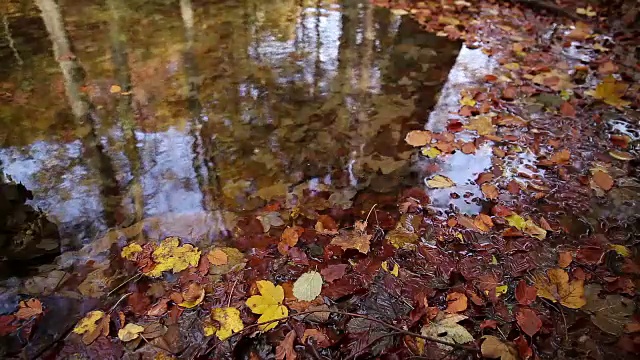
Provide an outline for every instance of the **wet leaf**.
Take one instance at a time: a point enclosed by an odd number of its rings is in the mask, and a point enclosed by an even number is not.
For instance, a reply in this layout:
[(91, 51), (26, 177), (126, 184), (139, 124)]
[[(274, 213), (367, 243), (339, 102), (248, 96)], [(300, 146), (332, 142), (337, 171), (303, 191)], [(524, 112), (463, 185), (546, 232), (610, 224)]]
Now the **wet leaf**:
[(515, 213), (505, 217), (509, 225), (514, 227), (532, 236), (542, 240), (542, 239), (546, 238), (546, 230), (545, 230), (537, 225), (531, 220), (525, 220), (520, 216)]
[(612, 150), (610, 152), (609, 150), (609, 155), (618, 160), (625, 161), (630, 161), (636, 158), (631, 154), (627, 152)]
[(415, 130), (408, 133), (405, 138), (405, 142), (410, 145), (416, 147), (424, 146), (430, 143), (432, 135), (430, 131)]
[(203, 287), (196, 283), (191, 283), (186, 290), (182, 292), (183, 302), (179, 303), (178, 306), (186, 308), (192, 308), (200, 304), (203, 300), (205, 296), (205, 291)]
[(526, 308), (520, 308), (516, 314), (516, 320), (518, 324), (524, 333), (530, 336), (534, 335), (540, 330), (542, 326), (542, 322), (535, 312), (533, 310)]
[(140, 334), (144, 332), (144, 327), (133, 323), (129, 323), (123, 328), (118, 331), (118, 338), (124, 342), (128, 342), (137, 339), (140, 335)]
[[(288, 316), (288, 310), (286, 306), (282, 305), (284, 298), (284, 291), (281, 285), (275, 286), (271, 281), (261, 280), (256, 282), (260, 295), (251, 296), (246, 302), (246, 305), (250, 308), (253, 313), (262, 315), (258, 320), (258, 324), (282, 318)], [(262, 331), (266, 331), (275, 328), (279, 322), (271, 322), (260, 327)]]
[(564, 268), (568, 267), (571, 263), (573, 259), (571, 252), (567, 251), (563, 251), (558, 254), (558, 265), (560, 268)]
[(606, 191), (610, 191), (614, 184), (614, 180), (613, 179), (609, 174), (605, 172), (600, 170), (597, 170), (593, 172), (593, 178), (594, 182), (603, 190)]
[(613, 250), (620, 255), (624, 257), (629, 257), (631, 254), (629, 250), (624, 246), (622, 245), (610, 244), (609, 247)]
[(327, 335), (320, 331), (315, 329), (305, 329), (302, 340), (302, 344), (306, 344), (308, 339), (313, 339), (319, 348), (325, 348), (331, 346), (331, 342)]
[(435, 158), (442, 153), (441, 151), (434, 147), (427, 147), (429, 148), (424, 148), (421, 150), (421, 154), (429, 158)]
[(481, 352), (483, 357), (490, 358), (499, 358), (502, 360), (519, 360), (518, 352), (515, 347), (510, 344), (506, 344), (496, 337), (491, 335), (486, 335), (482, 337), (483, 341), (481, 347)]
[(42, 303), (37, 298), (32, 298), (25, 301), (19, 301), (19, 308), (15, 315), (19, 319), (26, 320), (43, 313)]
[(549, 269), (546, 276), (543, 274), (537, 274), (535, 277), (535, 286), (537, 290), (537, 295), (555, 302), (559, 302), (563, 305), (569, 308), (578, 309), (584, 306), (586, 302), (584, 295), (584, 281), (577, 279), (569, 282), (569, 277), (566, 271), (558, 268), (556, 269)]
[(73, 330), (74, 333), (82, 335), (88, 332), (93, 332), (98, 326), (97, 322), (105, 317), (105, 313), (99, 310), (95, 310), (90, 312), (83, 318), (79, 321)]
[(280, 213), (276, 212), (269, 212), (263, 215), (257, 216), (257, 219), (262, 223), (263, 229), (265, 233), (270, 231), (271, 227), (277, 227), (281, 226), (285, 224), (281, 217), (280, 218)]
[(397, 226), (396, 228), (388, 232), (384, 239), (393, 246), (398, 249), (402, 248), (406, 248), (417, 242), (419, 238), (418, 234), (408, 230), (401, 226)]
[(455, 186), (455, 184), (452, 180), (447, 177), (441, 175), (437, 175), (432, 178), (426, 181), (427, 186), (431, 188), (448, 188), (454, 186)]
[(207, 259), (208, 259), (211, 265), (224, 265), (228, 263), (228, 256), (225, 252), (220, 249), (215, 249), (210, 251), (207, 255)]
[(326, 282), (330, 283), (334, 281), (343, 277), (349, 265), (343, 264), (336, 264), (334, 265), (330, 265), (323, 269), (320, 272)]
[(293, 293), (295, 297), (299, 300), (304, 301), (311, 301), (315, 299), (320, 293), (322, 288), (323, 281), (320, 273), (315, 271), (311, 271), (301, 275), (294, 283), (293, 288)]
[(211, 312), (211, 318), (219, 324), (219, 328), (215, 327), (208, 330), (209, 334), (208, 336), (215, 334), (219, 339), (223, 341), (229, 338), (232, 334), (244, 330), (244, 325), (240, 317), (240, 312), (238, 309), (231, 307), (226, 307), (224, 308), (214, 308)]
[(576, 13), (581, 15), (585, 15), (589, 17), (595, 17), (597, 14), (593, 8), (590, 5), (585, 8), (578, 8), (576, 9)]
[(400, 276), (399, 275), (399, 267), (397, 263), (394, 263), (393, 269), (390, 270), (389, 265), (387, 261), (383, 261), (381, 265), (381, 268), (385, 271), (391, 274), (396, 277)]
[(331, 244), (339, 246), (344, 250), (350, 249), (354, 249), (359, 251), (364, 254), (368, 253), (370, 249), (370, 242), (372, 235), (365, 234), (353, 232), (346, 232), (339, 235), (332, 239)]
[(494, 134), (496, 130), (493, 125), (491, 117), (484, 115), (480, 115), (470, 119), (469, 124), (465, 125), (465, 128), (469, 130), (474, 130), (480, 135), (487, 135)]
[(484, 195), (489, 199), (493, 200), (497, 199), (499, 195), (497, 187), (495, 185), (487, 183), (485, 183), (481, 185), (481, 189)]
[(461, 312), (467, 309), (468, 304), (468, 300), (466, 295), (461, 293), (453, 292), (447, 295), (447, 301), (448, 305), (446, 311), (446, 312), (451, 313), (456, 313)]
[(152, 277), (157, 277), (161, 276), (163, 272), (171, 270), (173, 273), (177, 273), (186, 269), (190, 266), (197, 266), (201, 255), (201, 251), (190, 244), (179, 245), (181, 241), (176, 237), (168, 237), (162, 241), (156, 250), (151, 254), (156, 266), (146, 274)]
[(294, 347), (294, 343), (296, 338), (296, 334), (294, 330), (291, 330), (285, 337), (282, 341), (276, 348), (276, 360), (295, 360), (297, 357)]
[(142, 252), (142, 246), (136, 243), (132, 243), (124, 247), (121, 252), (121, 257), (126, 259), (129, 260), (134, 260), (139, 252)]
[(632, 322), (632, 315), (634, 314), (636, 306), (633, 300), (624, 297), (620, 295), (608, 295), (603, 298), (598, 295), (602, 289), (601, 285), (593, 284), (585, 285), (585, 295), (588, 303), (582, 309), (592, 314), (591, 321), (603, 331), (616, 336), (620, 336), (624, 331), (625, 327)]
[(285, 184), (281, 182), (276, 184), (263, 188), (254, 193), (251, 197), (259, 197), (267, 201), (270, 201), (275, 198), (280, 197), (285, 197), (288, 191), (288, 185)]
[(460, 104), (464, 106), (471, 106), (471, 107), (475, 106), (477, 102), (472, 98), (474, 97), (466, 96), (460, 99)]
[(110, 93), (114, 94), (122, 92), (122, 88), (118, 85), (111, 85), (110, 88)]
[[(437, 319), (422, 327), (421, 332), (422, 335), (437, 338), (446, 341), (459, 344), (464, 344), (474, 340), (472, 335), (462, 326), (457, 323), (468, 318), (466, 316), (458, 314), (446, 314), (435, 318)], [(438, 347), (447, 350), (451, 350), (450, 346), (441, 344), (437, 344)]]
[(621, 98), (626, 92), (629, 86), (628, 84), (617, 82), (613, 76), (607, 76), (601, 83), (597, 85), (595, 90), (585, 91), (585, 94), (592, 96), (596, 99), (603, 100), (605, 103), (615, 107), (620, 108), (630, 105), (629, 101), (622, 100)]

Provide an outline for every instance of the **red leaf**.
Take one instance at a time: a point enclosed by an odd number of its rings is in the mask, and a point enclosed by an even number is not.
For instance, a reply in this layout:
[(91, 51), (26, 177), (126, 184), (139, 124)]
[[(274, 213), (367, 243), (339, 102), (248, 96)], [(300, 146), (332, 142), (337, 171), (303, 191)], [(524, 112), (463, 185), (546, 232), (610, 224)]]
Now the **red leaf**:
[(3, 315), (1, 316), (0, 317), (0, 336), (5, 336), (15, 331), (18, 327), (17, 325), (12, 325), (12, 322), (17, 318), (13, 315)]
[(343, 264), (336, 264), (334, 265), (330, 265), (320, 271), (321, 274), (326, 282), (332, 282), (344, 276), (345, 272), (349, 265)]
[(528, 286), (525, 280), (520, 280), (516, 288), (515, 295), (517, 300), (519, 304), (524, 305), (529, 305), (535, 301), (537, 294), (536, 288), (532, 286)]
[(293, 346), (296, 337), (296, 333), (292, 329), (285, 337), (280, 344), (276, 347), (276, 360), (284, 360), (286, 357), (286, 360), (295, 360), (297, 356)]
[(481, 323), (480, 328), (483, 329), (487, 328), (494, 329), (497, 327), (497, 321), (495, 320), (494, 320), (489, 319), (485, 320)]
[(533, 352), (524, 336), (522, 335), (517, 338), (514, 341), (518, 350), (519, 356), (520, 354), (521, 359), (526, 360), (527, 360), (532, 357), (533, 353)]
[(568, 117), (575, 117), (576, 115), (576, 111), (574, 107), (569, 102), (566, 102), (562, 103), (559, 110), (562, 115)]
[(521, 329), (528, 335), (531, 336), (535, 335), (540, 329), (542, 326), (542, 322), (535, 312), (533, 310), (526, 308), (522, 308), (518, 310), (516, 316), (516, 320)]

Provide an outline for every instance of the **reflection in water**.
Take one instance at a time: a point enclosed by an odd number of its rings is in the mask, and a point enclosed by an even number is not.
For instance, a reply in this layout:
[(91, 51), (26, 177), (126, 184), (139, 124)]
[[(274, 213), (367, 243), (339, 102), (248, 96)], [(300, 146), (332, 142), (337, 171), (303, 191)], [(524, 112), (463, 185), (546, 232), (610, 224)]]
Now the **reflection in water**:
[[(141, 6), (122, 0), (77, 3), (36, 0), (37, 9), (9, 12), (8, 26), (23, 24), (12, 32), (16, 51), (24, 57), (22, 67), (0, 47), (0, 61), (12, 71), (0, 73), (1, 90), (12, 95), (9, 100), (0, 100), (0, 157), (5, 171), (34, 191), (38, 205), (51, 214), (74, 241), (87, 241), (108, 228), (130, 224), (145, 217), (184, 213), (252, 210), (284, 192), (300, 194), (303, 189), (325, 189), (352, 194), (364, 190), (386, 192), (419, 182), (409, 178), (411, 150), (403, 143), (403, 133), (424, 123), (461, 45), (418, 30), (419, 26), (407, 17), (398, 17), (363, 0), (327, 1), (224, 1), (204, 6), (195, 0), (168, 3), (148, 0)], [(50, 51), (29, 51), (25, 36), (48, 36)]]

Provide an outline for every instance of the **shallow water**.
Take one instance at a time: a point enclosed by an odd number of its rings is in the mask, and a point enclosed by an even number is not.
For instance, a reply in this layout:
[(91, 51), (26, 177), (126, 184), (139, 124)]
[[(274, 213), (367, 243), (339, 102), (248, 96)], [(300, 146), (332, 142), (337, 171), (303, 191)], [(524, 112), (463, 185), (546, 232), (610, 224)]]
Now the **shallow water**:
[[(419, 31), (419, 26), (407, 17), (400, 17), (362, 1), (175, 1), (65, 1), (39, 0), (30, 6), (11, 1), (3, 10), (4, 31), (0, 45), (0, 169), (35, 192), (35, 203), (60, 225), (68, 247), (76, 247), (104, 233), (105, 229), (129, 225), (142, 219), (170, 213), (207, 212), (225, 210), (240, 212), (263, 206), (272, 198), (309, 189), (345, 193), (347, 204), (356, 192), (369, 191), (394, 193), (407, 186), (424, 186), (411, 161), (412, 150), (402, 141), (407, 130), (423, 128), (460, 50), (460, 43)], [(452, 161), (451, 177), (465, 178), (464, 171), (483, 165), (470, 157), (457, 172)]]

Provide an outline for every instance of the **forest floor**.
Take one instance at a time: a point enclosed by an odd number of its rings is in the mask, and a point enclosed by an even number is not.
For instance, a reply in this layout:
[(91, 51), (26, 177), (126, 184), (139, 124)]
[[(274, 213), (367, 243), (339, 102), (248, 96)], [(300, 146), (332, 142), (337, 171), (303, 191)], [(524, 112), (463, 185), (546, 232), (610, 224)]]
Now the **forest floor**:
[[(105, 262), (91, 262), (69, 274), (57, 269), (21, 285), (48, 296), (23, 297), (12, 314), (0, 316), (0, 333), (7, 355), (29, 358), (226, 359), (456, 359), (460, 358), (543, 359), (575, 359), (636, 358), (640, 352), (640, 313), (638, 307), (640, 276), (639, 206), (640, 82), (637, 33), (616, 28), (602, 9), (571, 5), (557, 11), (493, 1), (373, 1), (378, 6), (390, 7), (396, 15), (413, 16), (428, 31), (463, 41), (468, 49), (480, 49), (495, 65), (491, 72), (459, 86), (458, 102), (446, 109), (448, 124), (442, 131), (418, 129), (407, 132), (405, 141), (416, 150), (417, 165), (433, 175), (424, 182), (428, 189), (440, 189), (452, 197), (466, 197), (449, 177), (438, 175), (438, 169), (455, 151), (470, 154), (489, 145), (492, 166), (474, 181), (484, 196), (480, 214), (440, 213), (430, 208), (430, 199), (422, 186), (405, 190), (399, 198), (361, 193), (350, 208), (339, 207), (341, 193), (309, 192), (293, 208), (277, 198), (251, 216), (240, 219), (230, 241), (223, 247), (200, 248), (173, 237), (157, 242), (142, 240), (126, 244), (108, 239), (82, 251), (106, 253)], [(105, 294), (87, 302), (83, 296), (93, 291)], [(52, 331), (57, 322), (71, 325)]]

